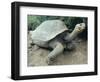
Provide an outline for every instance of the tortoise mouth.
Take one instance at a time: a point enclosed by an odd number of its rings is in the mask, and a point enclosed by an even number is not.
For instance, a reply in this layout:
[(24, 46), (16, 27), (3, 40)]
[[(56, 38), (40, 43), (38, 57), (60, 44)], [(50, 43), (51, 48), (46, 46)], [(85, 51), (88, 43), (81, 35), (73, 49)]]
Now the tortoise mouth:
[(81, 27), (80, 29), (79, 27), (78, 31), (82, 31)]
[(76, 31), (80, 32), (84, 30), (86, 28), (78, 28), (78, 30)]

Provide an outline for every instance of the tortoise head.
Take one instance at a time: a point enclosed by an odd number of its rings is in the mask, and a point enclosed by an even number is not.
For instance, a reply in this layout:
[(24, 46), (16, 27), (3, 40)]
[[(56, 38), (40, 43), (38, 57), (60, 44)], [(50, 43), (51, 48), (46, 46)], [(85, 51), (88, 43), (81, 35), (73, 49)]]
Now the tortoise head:
[(85, 28), (85, 23), (79, 23), (81, 24), (76, 24), (75, 28), (74, 29), (69, 35), (65, 36), (65, 40), (70, 42), (71, 41), (74, 39), (75, 39), (75, 36), (76, 38), (78, 34), (82, 32)]
[(75, 27), (75, 31), (79, 32), (79, 33), (83, 31), (84, 30), (86, 25), (84, 24), (86, 23), (79, 23), (81, 24), (77, 24)]

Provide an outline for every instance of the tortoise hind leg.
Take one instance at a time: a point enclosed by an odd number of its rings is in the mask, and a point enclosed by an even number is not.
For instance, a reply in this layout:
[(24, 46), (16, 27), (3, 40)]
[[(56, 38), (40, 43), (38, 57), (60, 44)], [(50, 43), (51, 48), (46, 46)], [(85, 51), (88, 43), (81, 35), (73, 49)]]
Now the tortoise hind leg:
[(50, 64), (51, 64), (53, 59), (58, 55), (63, 52), (64, 48), (62, 44), (60, 42), (56, 42), (52, 44), (49, 45), (53, 48), (53, 50), (49, 55), (48, 53), (48, 58), (47, 63)]

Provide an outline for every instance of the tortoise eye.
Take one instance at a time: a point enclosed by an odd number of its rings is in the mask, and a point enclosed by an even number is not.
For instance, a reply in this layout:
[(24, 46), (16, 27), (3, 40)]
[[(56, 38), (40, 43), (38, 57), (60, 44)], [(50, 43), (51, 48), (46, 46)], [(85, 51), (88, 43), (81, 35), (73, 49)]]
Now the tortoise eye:
[(80, 23), (80, 26), (82, 26), (82, 23)]

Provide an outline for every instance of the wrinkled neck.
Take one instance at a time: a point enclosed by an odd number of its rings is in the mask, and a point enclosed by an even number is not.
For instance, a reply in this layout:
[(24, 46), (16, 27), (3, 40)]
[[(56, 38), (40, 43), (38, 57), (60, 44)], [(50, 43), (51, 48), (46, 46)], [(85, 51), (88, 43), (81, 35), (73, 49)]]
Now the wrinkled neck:
[(70, 33), (69, 37), (72, 39), (73, 39), (80, 33), (78, 31), (74, 29), (75, 30), (71, 33)]
[(74, 39), (75, 39), (75, 37), (80, 33), (78, 31), (74, 29), (73, 32), (71, 32), (67, 37), (66, 35), (65, 40), (70, 41)]

